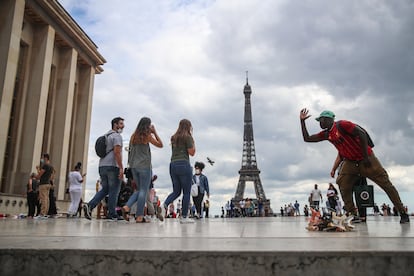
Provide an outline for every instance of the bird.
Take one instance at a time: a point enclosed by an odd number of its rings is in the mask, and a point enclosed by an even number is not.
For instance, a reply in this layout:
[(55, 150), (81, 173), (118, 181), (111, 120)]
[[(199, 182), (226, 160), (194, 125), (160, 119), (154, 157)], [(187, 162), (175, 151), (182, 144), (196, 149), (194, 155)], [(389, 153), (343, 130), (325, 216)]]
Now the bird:
[(211, 166), (213, 166), (215, 162), (216, 161), (211, 160), (208, 156), (207, 159), (207, 160)]

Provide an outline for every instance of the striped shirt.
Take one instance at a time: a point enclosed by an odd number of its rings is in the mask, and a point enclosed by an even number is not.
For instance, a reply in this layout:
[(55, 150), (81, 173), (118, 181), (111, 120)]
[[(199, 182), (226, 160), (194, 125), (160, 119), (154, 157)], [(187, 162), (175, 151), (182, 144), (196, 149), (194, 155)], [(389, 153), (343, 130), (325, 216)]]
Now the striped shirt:
[[(325, 140), (329, 140), (337, 149), (340, 156), (346, 159), (355, 161), (359, 161), (363, 160), (363, 152), (360, 145), (360, 140), (359, 136), (353, 136), (352, 133), (356, 125), (350, 121), (342, 120), (337, 122), (344, 131), (350, 135), (342, 134), (337, 128), (336, 122), (333, 124), (332, 128), (328, 131), (328, 135), (326, 135), (326, 129), (318, 133), (318, 136)], [(372, 148), (368, 146), (368, 155), (372, 155)]]

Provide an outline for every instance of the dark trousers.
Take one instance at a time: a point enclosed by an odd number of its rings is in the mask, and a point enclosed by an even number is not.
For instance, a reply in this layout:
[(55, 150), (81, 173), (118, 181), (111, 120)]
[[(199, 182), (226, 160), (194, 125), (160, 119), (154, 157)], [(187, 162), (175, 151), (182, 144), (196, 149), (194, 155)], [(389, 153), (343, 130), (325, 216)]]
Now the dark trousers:
[(336, 196), (330, 196), (332, 197), (328, 197), (329, 207), (333, 209), (335, 209), (337, 204), (336, 200)]
[(366, 177), (378, 185), (382, 189), (383, 189), (399, 212), (405, 213), (405, 210), (400, 198), (399, 194), (395, 187), (391, 182), (387, 173), (373, 153), (369, 158), (371, 164), (370, 168), (365, 166), (359, 161), (344, 160), (336, 181), (339, 186), (342, 198), (344, 202), (344, 207), (347, 212), (354, 212), (355, 206), (353, 200), (353, 189), (354, 183), (360, 179), (360, 177)]
[(198, 195), (197, 197), (193, 197), (193, 201), (196, 208), (197, 213), (201, 218), (202, 216), (202, 211), (201, 206), (203, 201), (204, 193), (203, 195), (200, 191), (200, 187), (198, 187)]
[(28, 212), (28, 217), (34, 217), (35, 213), (35, 209), (37, 205), (38, 207), (38, 194), (35, 192), (28, 192), (27, 194)]
[(54, 191), (55, 190), (51, 189), (49, 191), (49, 206), (48, 215), (56, 215), (57, 213), (56, 203), (56, 199), (54, 195)]

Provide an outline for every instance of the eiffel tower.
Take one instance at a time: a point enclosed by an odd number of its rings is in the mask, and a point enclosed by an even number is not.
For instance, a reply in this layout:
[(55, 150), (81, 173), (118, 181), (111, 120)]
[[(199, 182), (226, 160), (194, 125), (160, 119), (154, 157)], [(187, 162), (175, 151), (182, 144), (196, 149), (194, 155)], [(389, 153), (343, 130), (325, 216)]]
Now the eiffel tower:
[[(267, 214), (271, 211), (270, 206), (270, 200), (267, 199), (259, 176), (260, 172), (257, 166), (253, 133), (253, 127), (251, 107), (251, 101), (250, 99), (252, 91), (250, 86), (248, 83), (248, 77), (246, 71), (246, 84), (244, 87), (245, 102), (244, 125), (243, 153), (242, 160), (242, 166), (239, 171), (239, 175), (240, 175), (235, 196), (233, 199), (233, 204), (239, 208), (239, 203), (244, 197), (246, 181), (250, 181), (254, 183), (255, 192), (257, 201), (261, 199), (263, 203), (263, 207)], [(256, 207), (257, 203), (255, 201)]]

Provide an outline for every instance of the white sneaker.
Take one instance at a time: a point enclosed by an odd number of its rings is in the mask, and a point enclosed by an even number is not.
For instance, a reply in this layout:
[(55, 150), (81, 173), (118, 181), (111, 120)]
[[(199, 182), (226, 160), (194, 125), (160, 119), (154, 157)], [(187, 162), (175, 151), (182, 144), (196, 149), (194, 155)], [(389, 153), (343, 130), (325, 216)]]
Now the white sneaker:
[(185, 218), (183, 217), (181, 218), (180, 219), (180, 223), (183, 224), (189, 224), (194, 223), (196, 222), (192, 219), (185, 217)]
[(147, 215), (145, 216), (144, 217), (145, 221), (148, 222), (154, 222), (154, 220), (151, 216)]

